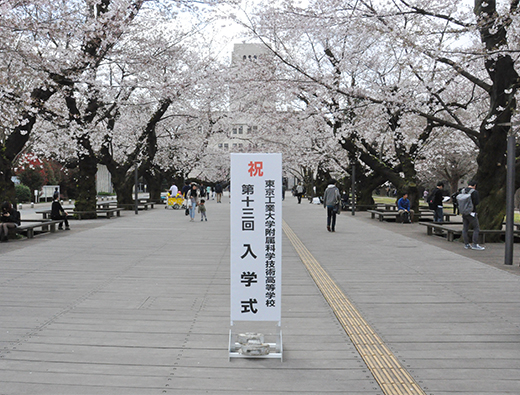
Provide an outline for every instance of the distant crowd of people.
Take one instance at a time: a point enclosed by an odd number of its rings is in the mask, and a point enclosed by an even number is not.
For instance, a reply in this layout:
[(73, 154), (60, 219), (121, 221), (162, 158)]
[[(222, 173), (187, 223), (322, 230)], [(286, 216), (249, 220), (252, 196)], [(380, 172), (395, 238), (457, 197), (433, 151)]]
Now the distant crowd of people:
[(197, 211), (201, 216), (201, 221), (207, 221), (207, 214), (206, 201), (211, 199), (212, 201), (216, 199), (216, 203), (222, 203), (223, 187), (221, 183), (217, 183), (213, 186), (204, 186), (203, 184), (191, 183), (187, 180), (180, 191), (175, 183), (173, 183), (168, 191), (169, 195), (174, 197), (177, 196), (182, 196), (185, 203), (185, 214), (190, 217), (190, 222), (194, 222)]

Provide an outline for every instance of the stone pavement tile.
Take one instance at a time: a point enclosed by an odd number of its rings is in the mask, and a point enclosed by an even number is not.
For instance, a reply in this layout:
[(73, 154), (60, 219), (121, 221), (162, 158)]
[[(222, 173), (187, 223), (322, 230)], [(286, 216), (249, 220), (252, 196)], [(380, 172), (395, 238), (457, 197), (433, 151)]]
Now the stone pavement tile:
[[(516, 275), (427, 242), (424, 237), (415, 237), (410, 226), (405, 234), (392, 231), (397, 224), (380, 224), (365, 218), (367, 213), (358, 213), (355, 217), (340, 215), (335, 233), (331, 234), (324, 229), (325, 213), (319, 206), (307, 205), (298, 206), (287, 202), (284, 214), (289, 225), (372, 327), (376, 330), (396, 356), (411, 373), (428, 394), (450, 393), (489, 394), (520, 393), (520, 382), (515, 378), (520, 360), (517, 294), (520, 290), (520, 278)], [(494, 379), (491, 373), (480, 381), (477, 372), (468, 375), (468, 370), (489, 368), (491, 372), (502, 367), (510, 367), (506, 380)], [(444, 366), (451, 373), (442, 379)], [(445, 242), (452, 250), (458, 245)], [(311, 228), (309, 224), (324, 224)]]
[(0, 268), (0, 311), (10, 319), (0, 321), (0, 378), (2, 394), (134, 394), (165, 393), (199, 394), (203, 393), (244, 394), (244, 388), (251, 388), (251, 393), (325, 393), (382, 394), (380, 390), (296, 255), (284, 238), (284, 301), (282, 325), (284, 333), (285, 360), (228, 360), (229, 302), (229, 206), (208, 203), (208, 223), (190, 223), (182, 212), (159, 209), (98, 223), (95, 227), (69, 232), (66, 237), (42, 237), (39, 243), (24, 243), (23, 247), (1, 251)]

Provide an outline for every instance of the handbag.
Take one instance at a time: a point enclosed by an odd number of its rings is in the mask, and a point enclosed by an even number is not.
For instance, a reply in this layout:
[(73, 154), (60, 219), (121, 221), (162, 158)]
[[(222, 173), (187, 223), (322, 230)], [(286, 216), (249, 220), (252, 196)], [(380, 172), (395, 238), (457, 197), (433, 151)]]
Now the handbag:
[(185, 215), (188, 216), (189, 214), (189, 210), (190, 212), (189, 208), (186, 208), (185, 211)]

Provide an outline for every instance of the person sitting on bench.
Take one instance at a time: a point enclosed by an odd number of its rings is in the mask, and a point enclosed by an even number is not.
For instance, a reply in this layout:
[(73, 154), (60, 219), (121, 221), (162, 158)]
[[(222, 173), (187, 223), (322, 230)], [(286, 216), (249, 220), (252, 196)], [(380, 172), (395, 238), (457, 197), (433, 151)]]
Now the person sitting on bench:
[(67, 214), (63, 208), (59, 201), (59, 195), (54, 195), (54, 199), (52, 203), (51, 210), (51, 219), (54, 220), (62, 220), (64, 221), (59, 223), (58, 229), (63, 231), (63, 222), (66, 222), (65, 223), (65, 230), (70, 230), (69, 224), (67, 218)]
[(9, 230), (17, 227), (20, 223), (20, 213), (14, 209), (11, 203), (7, 201), (3, 202), (1, 207), (0, 226), (0, 241), (4, 241), (7, 242), (9, 237)]
[(414, 211), (410, 209), (410, 202), (408, 198), (408, 193), (404, 193), (402, 197), (399, 199), (397, 203), (399, 216), (401, 219), (403, 223), (409, 223), (413, 221)]

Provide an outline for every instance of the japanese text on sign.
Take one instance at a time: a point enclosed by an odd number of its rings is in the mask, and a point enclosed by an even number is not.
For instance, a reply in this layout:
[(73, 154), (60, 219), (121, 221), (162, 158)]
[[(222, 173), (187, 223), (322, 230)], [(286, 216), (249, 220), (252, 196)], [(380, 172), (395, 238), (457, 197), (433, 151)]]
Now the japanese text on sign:
[(231, 321), (280, 321), (281, 317), (281, 168), (281, 154), (231, 154)]

